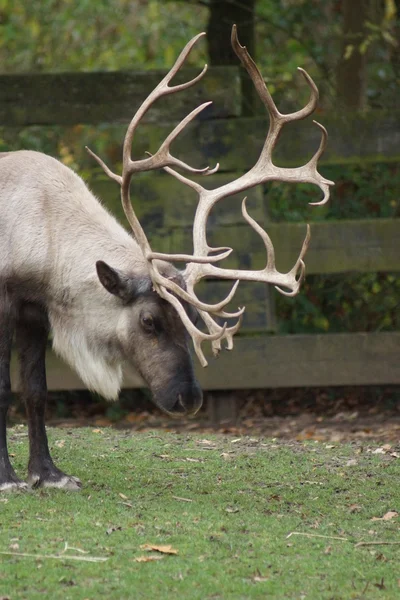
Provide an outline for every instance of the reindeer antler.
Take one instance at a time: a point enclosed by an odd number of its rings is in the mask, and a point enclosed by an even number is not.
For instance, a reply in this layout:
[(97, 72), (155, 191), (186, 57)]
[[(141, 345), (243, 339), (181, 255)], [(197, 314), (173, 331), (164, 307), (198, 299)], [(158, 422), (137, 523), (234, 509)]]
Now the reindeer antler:
[[(125, 213), (144, 255), (148, 261), (151, 279), (158, 294), (174, 306), (193, 340), (195, 351), (203, 367), (207, 365), (201, 346), (203, 340), (211, 341), (214, 354), (220, 352), (222, 339), (226, 339), (228, 349), (233, 348), (233, 336), (240, 327), (244, 307), (232, 314), (223, 310), (233, 298), (240, 280), (255, 281), (273, 284), (280, 293), (291, 296), (297, 294), (305, 274), (304, 256), (307, 250), (310, 238), (309, 226), (297, 261), (289, 272), (282, 274), (275, 268), (275, 255), (273, 245), (266, 231), (247, 213), (246, 198), (242, 202), (242, 216), (262, 239), (266, 248), (267, 262), (264, 269), (255, 271), (247, 270), (225, 269), (214, 265), (231, 254), (232, 248), (212, 248), (207, 244), (206, 229), (208, 216), (213, 206), (221, 199), (272, 180), (294, 183), (314, 183), (325, 193), (321, 202), (309, 204), (318, 205), (326, 203), (329, 198), (329, 186), (334, 184), (320, 175), (317, 170), (317, 163), (326, 146), (327, 132), (323, 126), (314, 121), (321, 130), (321, 143), (316, 153), (308, 163), (299, 168), (281, 168), (272, 163), (272, 154), (283, 126), (289, 122), (304, 119), (315, 110), (318, 100), (318, 90), (312, 79), (303, 69), (299, 69), (311, 90), (310, 100), (304, 108), (293, 113), (283, 115), (279, 112), (257, 67), (245, 48), (238, 42), (236, 26), (233, 26), (231, 40), (233, 48), (248, 72), (262, 101), (266, 107), (270, 118), (269, 130), (260, 157), (252, 169), (234, 181), (210, 191), (170, 167), (176, 166), (192, 173), (207, 175), (215, 172), (219, 168), (194, 169), (171, 155), (169, 151), (170, 144), (189, 122), (210, 103), (205, 103), (190, 113), (171, 133), (155, 154), (146, 159), (135, 161), (131, 160), (131, 146), (134, 133), (139, 122), (156, 98), (185, 89), (204, 77), (207, 67), (194, 79), (186, 83), (171, 87), (167, 85), (182, 65), (193, 46), (203, 34), (199, 34), (188, 43), (170, 71), (140, 107), (129, 125), (124, 143), (122, 177), (112, 173), (98, 157), (92, 154), (110, 177), (121, 185), (121, 197)], [(193, 228), (193, 255), (154, 253), (134, 212), (129, 197), (129, 185), (134, 172), (162, 168), (183, 183), (196, 191), (199, 197)], [(200, 301), (194, 290), (196, 284), (205, 277), (209, 278), (230, 279), (235, 282), (229, 295), (219, 303), (212, 305)], [(184, 274), (187, 288), (185, 291), (173, 281), (160, 274), (155, 259), (188, 262)], [(197, 308), (209, 333), (203, 332), (192, 323), (180, 301), (188, 302)], [(239, 319), (233, 327), (220, 326), (215, 318)]]

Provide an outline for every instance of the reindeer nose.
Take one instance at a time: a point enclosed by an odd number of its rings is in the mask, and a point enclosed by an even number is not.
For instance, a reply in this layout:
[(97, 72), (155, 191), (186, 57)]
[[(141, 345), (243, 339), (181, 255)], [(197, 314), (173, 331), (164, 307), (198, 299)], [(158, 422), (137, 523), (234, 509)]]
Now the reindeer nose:
[(176, 416), (193, 415), (197, 413), (200, 408), (202, 404), (203, 400), (202, 392), (199, 386), (196, 384), (185, 390), (178, 393), (175, 404), (167, 411)]

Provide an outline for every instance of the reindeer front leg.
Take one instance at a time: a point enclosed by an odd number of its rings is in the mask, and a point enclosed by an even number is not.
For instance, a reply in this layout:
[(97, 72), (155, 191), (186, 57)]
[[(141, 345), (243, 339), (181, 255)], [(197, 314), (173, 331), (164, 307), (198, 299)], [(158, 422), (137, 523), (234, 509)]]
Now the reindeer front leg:
[(13, 315), (14, 311), (9, 297), (6, 291), (0, 298), (0, 492), (5, 491), (10, 491), (27, 488), (26, 483), (22, 482), (16, 475), (14, 470), (10, 462), (7, 447), (7, 441), (6, 422), (8, 409), (11, 401), (10, 362), (14, 323)]
[(28, 467), (28, 482), (31, 487), (52, 487), (70, 490), (78, 490), (82, 487), (79, 479), (67, 475), (55, 466), (49, 452), (47, 436), (45, 426), (45, 411), (47, 396), (47, 389), (45, 367), (45, 356), (49, 327), (47, 315), (44, 309), (38, 305), (31, 303), (25, 303), (19, 311), (17, 323), (17, 347), (19, 352), (21, 388), (26, 407), (28, 422), (30, 455)]

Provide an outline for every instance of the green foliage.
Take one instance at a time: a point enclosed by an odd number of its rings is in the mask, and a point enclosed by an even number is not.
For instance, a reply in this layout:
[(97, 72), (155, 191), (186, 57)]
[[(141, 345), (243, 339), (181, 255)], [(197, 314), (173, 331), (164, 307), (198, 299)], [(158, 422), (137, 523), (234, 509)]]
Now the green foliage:
[(332, 276), (308, 276), (305, 282), (301, 293), (294, 299), (287, 299), (281, 296), (277, 296), (277, 312), (279, 319), (279, 330), (283, 333), (323, 333), (377, 331), (391, 331), (400, 329), (400, 314), (399, 307), (400, 287), (400, 278), (398, 274), (382, 273), (371, 273), (367, 274), (352, 274)]
[[(0, 71), (4, 73), (58, 71), (81, 71), (162, 68), (170, 66), (179, 51), (190, 37), (206, 28), (210, 4), (205, 0), (115, 0), (111, 3), (107, 0), (42, 0), (38, 2), (27, 2), (23, 0), (0, 0)], [(272, 91), (280, 96), (284, 83), (294, 78), (297, 66), (305, 67), (318, 80), (324, 105), (334, 104), (336, 69), (341, 58), (342, 18), (340, 3), (303, 0), (259, 0), (256, 4), (256, 32), (257, 60), (263, 73), (272, 83)], [(368, 95), (373, 105), (386, 104), (390, 93), (390, 105), (395, 104), (396, 79), (392, 58), (397, 46), (394, 31), (398, 17), (393, 0), (385, 0), (385, 9), (372, 12), (367, 23), (365, 38), (355, 41), (368, 55)], [(292, 86), (289, 91), (285, 85), (285, 98), (293, 101), (302, 99), (303, 87)], [(204, 63), (205, 47), (204, 43), (193, 51), (190, 60), (195, 65)], [(347, 49), (346, 53), (350, 55), (353, 49)]]
[[(2, 495), (0, 541), (1, 556), (0, 593), (15, 600), (48, 598), (66, 600), (140, 598), (208, 600), (219, 598), (229, 600), (277, 598), (319, 600), (362, 598), (367, 587), (371, 590), (370, 598), (395, 598), (398, 590), (398, 523), (396, 518), (380, 521), (393, 507), (398, 472), (396, 460), (388, 455), (374, 454), (368, 444), (327, 444), (315, 442), (290, 442), (242, 437), (238, 439), (207, 434), (207, 441), (196, 435), (150, 432), (133, 434), (105, 429), (49, 429), (50, 448), (60, 467), (82, 478), (84, 487), (81, 493), (70, 493), (59, 490), (37, 490), (27, 494)], [(25, 469), (28, 445), (25, 427), (11, 430), (11, 446), (17, 470)], [(137, 557), (155, 555), (139, 547), (145, 544), (170, 545), (178, 551), (177, 555), (158, 555), (159, 561), (137, 562)], [(360, 542), (383, 541), (389, 544), (379, 547), (379, 555), (368, 546), (355, 546)], [(90, 557), (107, 558), (106, 563), (87, 562)], [(79, 560), (67, 560), (72, 554)]]
[[(188, 39), (203, 29), (207, 11), (200, 6), (185, 6), (177, 2), (168, 3), (154, 0), (79, 0), (41, 0), (37, 2), (27, 2), (23, 0), (0, 0), (0, 64), (2, 73), (110, 70), (160, 68), (171, 66), (177, 54)], [(204, 61), (204, 48), (194, 50), (190, 59), (196, 64), (200, 55)]]
[(331, 199), (327, 206), (318, 210), (309, 206), (308, 202), (318, 200), (321, 192), (311, 185), (302, 185), (294, 186), (277, 182), (268, 186), (267, 191), (268, 210), (273, 220), (295, 222), (301, 221), (373, 218), (391, 218), (400, 217), (400, 166), (396, 163), (360, 163), (359, 164), (326, 166), (320, 168), (324, 176), (335, 182), (335, 186), (331, 189)]
[[(305, 67), (316, 80), (320, 89), (323, 106), (336, 107), (336, 77), (338, 65), (342, 59), (343, 28), (343, 2), (321, 2), (317, 0), (259, 0), (256, 5), (257, 27), (257, 59), (265, 76), (274, 80), (288, 81), (294, 78), (297, 66)], [(371, 2), (369, 6), (369, 16), (365, 26), (365, 34), (348, 44), (344, 52), (344, 59), (348, 60), (356, 48), (367, 55), (367, 90), (368, 104), (375, 107), (396, 106), (398, 94), (398, 77), (394, 56), (398, 49), (396, 30), (400, 16), (397, 12), (394, 0), (385, 0), (385, 2)], [(285, 97), (295, 101), (302, 97), (303, 92), (295, 87), (285, 93)], [(281, 87), (280, 82), (277, 86), (278, 93)]]

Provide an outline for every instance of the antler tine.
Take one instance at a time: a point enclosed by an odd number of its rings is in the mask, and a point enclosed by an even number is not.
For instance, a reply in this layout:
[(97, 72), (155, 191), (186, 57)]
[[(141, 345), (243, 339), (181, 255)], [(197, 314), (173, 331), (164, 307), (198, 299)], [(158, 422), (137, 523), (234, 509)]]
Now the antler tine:
[(196, 84), (199, 80), (203, 78), (208, 68), (207, 63), (199, 75), (188, 82), (170, 87), (169, 83), (183, 65), (187, 57), (194, 46), (200, 38), (204, 37), (205, 33), (203, 32), (194, 37), (186, 45), (176, 60), (173, 66), (170, 70), (157, 86), (150, 94), (138, 110), (132, 119), (129, 125), (125, 136), (123, 149), (124, 157), (130, 155), (134, 134), (138, 124), (143, 117), (155, 101), (157, 99), (163, 96), (183, 90)]
[(160, 260), (176, 262), (189, 262), (202, 264), (215, 263), (220, 261), (228, 257), (232, 253), (233, 249), (229, 248), (221, 249), (225, 251), (218, 255), (208, 256), (198, 256), (183, 254), (170, 254), (151, 252), (145, 257), (149, 260)]
[(245, 311), (245, 307), (243, 307), (238, 309), (238, 311), (234, 312), (227, 312), (223, 311), (217, 312), (214, 313), (214, 316), (218, 317), (231, 319), (232, 318), (237, 318), (241, 316)]
[(87, 146), (85, 146), (86, 151), (92, 156), (103, 169), (108, 176), (113, 180), (117, 182), (120, 186), (122, 183), (122, 177), (112, 172), (100, 157), (99, 157)]
[(240, 328), (242, 323), (244, 308), (242, 314), (239, 315), (239, 319), (235, 325), (231, 327), (226, 329), (225, 336), (223, 337), (227, 340), (227, 344), (226, 349), (228, 350), (232, 350), (233, 348), (233, 337), (237, 332)]
[[(310, 242), (311, 236), (310, 227), (308, 223), (307, 225), (306, 236), (305, 236), (299, 256), (294, 266), (288, 274), (288, 276), (293, 276), (295, 283), (291, 292), (284, 290), (278, 286), (274, 286), (281, 294), (289, 297), (294, 296), (297, 294), (304, 280), (305, 276), (305, 264), (303, 260), (308, 248)], [(297, 276), (299, 269), (300, 266), (300, 273), (298, 277)]]
[(269, 111), (272, 120), (279, 120), (286, 123), (295, 120), (300, 120), (305, 118), (311, 114), (315, 109), (317, 105), (319, 97), (318, 89), (313, 80), (305, 70), (300, 67), (297, 68), (301, 72), (311, 89), (311, 94), (310, 99), (306, 106), (298, 111), (284, 115), (278, 110), (266, 85), (261, 73), (254, 61), (249, 54), (246, 47), (241, 45), (238, 39), (236, 24), (232, 28), (231, 41), (233, 49), (249, 74), (260, 98)]
[(227, 327), (226, 323), (221, 327), (217, 326), (218, 330), (213, 333), (204, 333), (195, 326), (189, 318), (182, 305), (177, 298), (165, 289), (161, 288), (160, 295), (174, 306), (192, 339), (195, 351), (202, 366), (206, 367), (208, 364), (201, 347), (202, 341), (209, 341), (213, 342), (224, 336)]
[(269, 236), (265, 230), (250, 216), (247, 210), (246, 203), (247, 197), (245, 197), (242, 202), (242, 213), (245, 219), (258, 234), (259, 234), (263, 241), (267, 252), (267, 264), (265, 268), (267, 270), (271, 270), (275, 268), (275, 253), (273, 245), (271, 240)]
[[(311, 159), (308, 164), (309, 166), (314, 168), (316, 175), (319, 175), (317, 171), (317, 164), (319, 159), (322, 155), (325, 150), (328, 137), (327, 131), (325, 127), (317, 121), (313, 120), (313, 121), (321, 131), (321, 139), (319, 148)], [(321, 180), (320, 183), (320, 189), (324, 192), (324, 196), (322, 200), (318, 202), (310, 202), (309, 204), (312, 206), (317, 206), (324, 205), (329, 199), (329, 186), (334, 185), (334, 182), (319, 176)]]
[(191, 286), (187, 291), (183, 289), (173, 281), (161, 275), (156, 266), (152, 262), (150, 269), (152, 277), (153, 283), (160, 287), (165, 288), (183, 300), (191, 304), (199, 310), (209, 313), (220, 313), (224, 308), (233, 299), (240, 281), (236, 281), (233, 286), (227, 297), (218, 303), (214, 304), (210, 304), (200, 301), (195, 294)]
[(256, 64), (248, 52), (246, 46), (241, 45), (238, 39), (236, 25), (233, 25), (231, 35), (231, 41), (232, 47), (238, 57), (249, 74), (255, 86), (260, 98), (268, 109), (271, 116), (276, 118), (280, 116), (280, 114), (264, 81), (263, 77)]
[(285, 124), (286, 123), (297, 120), (301, 120), (313, 113), (317, 106), (319, 99), (319, 92), (317, 87), (315, 83), (309, 74), (302, 68), (298, 66), (297, 70), (302, 73), (303, 76), (309, 86), (311, 90), (310, 98), (306, 106), (299, 110), (289, 114), (281, 115), (282, 118)]
[(227, 328), (226, 323), (222, 326), (214, 321), (210, 314), (206, 313), (200, 313), (203, 319), (210, 332), (220, 332), (221, 335), (216, 339), (212, 341), (212, 349), (214, 356), (218, 355), (222, 348), (221, 343), (223, 339), (227, 339), (227, 344), (226, 349), (231, 350), (233, 347), (233, 337), (240, 327), (242, 322), (242, 317), (244, 312), (244, 308), (240, 310), (239, 318), (237, 322), (234, 326)]
[[(198, 174), (205, 174), (211, 172), (215, 173), (219, 166), (211, 170), (208, 166), (201, 169), (197, 169), (192, 167), (180, 160), (174, 157), (170, 153), (170, 148), (171, 144), (185, 127), (202, 111), (207, 107), (213, 103), (211, 102), (206, 102), (195, 109), (181, 121), (167, 137), (162, 144), (159, 149), (155, 154), (146, 153), (151, 159), (149, 169), (156, 169), (167, 165), (180, 167), (191, 173)], [(136, 161), (130, 160), (127, 170), (131, 173), (143, 170), (143, 161)]]
[(283, 295), (288, 297), (292, 297), (298, 294), (300, 288), (305, 276), (305, 263), (301, 260), (299, 264), (300, 266), (300, 274), (298, 278), (294, 282), (292, 291), (287, 291), (278, 286), (274, 286), (276, 290)]
[(198, 182), (190, 180), (190, 179), (186, 177), (182, 174), (169, 167), (164, 167), (164, 171), (170, 174), (183, 183), (193, 189), (200, 195), (202, 191), (204, 188)]
[[(200, 39), (206, 36), (206, 32), (201, 32), (192, 38), (185, 46), (179, 55), (175, 62), (173, 66), (165, 77), (161, 83), (165, 82), (169, 83), (183, 65), (185, 63), (186, 59), (197, 42)], [(177, 91), (193, 85), (203, 77), (208, 67), (207, 63), (204, 67), (202, 72), (190, 81), (173, 87)], [(183, 88), (180, 86), (185, 86)]]

